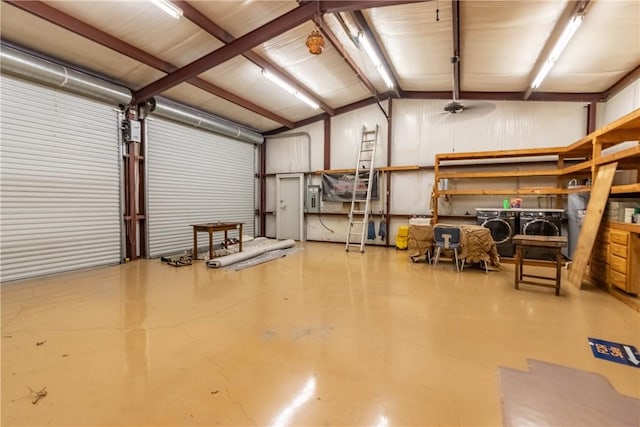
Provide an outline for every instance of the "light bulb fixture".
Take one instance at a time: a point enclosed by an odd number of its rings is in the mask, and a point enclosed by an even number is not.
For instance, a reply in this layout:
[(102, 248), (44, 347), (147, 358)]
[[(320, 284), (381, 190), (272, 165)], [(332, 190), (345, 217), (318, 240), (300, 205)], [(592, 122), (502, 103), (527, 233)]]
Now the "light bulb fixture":
[(531, 85), (531, 89), (537, 89), (550, 71), (573, 36), (582, 22), (585, 15), (575, 15), (568, 23), (559, 39), (557, 41), (554, 47)]
[(178, 7), (168, 0), (148, 0), (153, 4), (175, 19), (178, 19), (183, 16), (183, 10)]
[(319, 109), (319, 105), (315, 102), (305, 95), (299, 92), (289, 84), (284, 81), (277, 76), (271, 73), (267, 70), (263, 68), (262, 73), (268, 80), (273, 82), (279, 86), (283, 89), (296, 97), (314, 109)]
[(370, 43), (364, 32), (360, 32), (358, 36), (358, 40), (361, 47), (362, 47), (369, 58), (389, 89), (394, 88), (394, 84), (392, 80), (388, 71), (382, 62)]
[(325, 41), (323, 35), (318, 29), (314, 29), (307, 37), (305, 45), (306, 45), (309, 51), (313, 55), (317, 55), (321, 54), (325, 45)]

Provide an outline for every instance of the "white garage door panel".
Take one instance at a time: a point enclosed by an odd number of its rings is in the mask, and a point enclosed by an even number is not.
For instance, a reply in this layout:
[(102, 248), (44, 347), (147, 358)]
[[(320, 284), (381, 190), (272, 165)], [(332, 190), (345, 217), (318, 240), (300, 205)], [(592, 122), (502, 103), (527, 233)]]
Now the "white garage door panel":
[[(147, 120), (148, 134), (147, 166), (148, 170), (148, 215), (149, 255), (153, 257), (179, 252), (192, 247), (192, 224), (215, 221), (243, 222), (243, 234), (254, 235), (254, 221), (255, 145), (158, 118)], [(222, 233), (215, 233), (216, 242), (222, 241)], [(206, 233), (199, 239), (202, 244), (207, 242)]]
[(2, 227), (1, 254), (1, 279), (5, 281), (119, 262), (121, 258), (120, 178), (117, 127), (117, 114), (111, 106), (53, 89), (2, 76), (1, 182), (0, 207)]

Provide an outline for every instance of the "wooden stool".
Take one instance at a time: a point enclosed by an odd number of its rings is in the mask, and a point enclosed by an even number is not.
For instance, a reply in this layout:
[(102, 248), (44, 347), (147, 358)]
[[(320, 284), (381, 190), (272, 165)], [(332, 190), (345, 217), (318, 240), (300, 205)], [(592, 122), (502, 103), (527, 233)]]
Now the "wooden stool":
[[(555, 294), (559, 295), (561, 284), (561, 268), (563, 259), (561, 249), (567, 245), (567, 238), (563, 236), (552, 236), (522, 235), (518, 234), (513, 236), (512, 240), (515, 246), (515, 289), (519, 289), (519, 284), (522, 283), (533, 285), (555, 288)], [(523, 274), (523, 267), (526, 261), (523, 257), (523, 249), (530, 247), (544, 248), (555, 254), (556, 277)], [(523, 280), (523, 276), (543, 280), (554, 281), (554, 284), (544, 283), (537, 281)]]

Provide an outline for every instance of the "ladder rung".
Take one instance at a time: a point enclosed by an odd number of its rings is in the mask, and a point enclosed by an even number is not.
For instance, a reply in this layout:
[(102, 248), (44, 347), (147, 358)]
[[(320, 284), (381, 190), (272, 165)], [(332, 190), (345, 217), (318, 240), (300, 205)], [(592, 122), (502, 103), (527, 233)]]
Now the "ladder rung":
[(363, 149), (359, 151), (363, 152), (371, 152), (374, 150), (372, 149)]
[(373, 134), (377, 131), (373, 130), (366, 130), (362, 133), (365, 134)]
[(352, 201), (357, 202), (365, 202), (368, 200), (366, 199), (355, 199)]
[(352, 224), (364, 224), (364, 221), (352, 221)]
[(349, 246), (358, 246), (358, 247), (362, 245), (359, 243), (348, 243)]
[(363, 214), (367, 212), (365, 211), (361, 211), (355, 210), (351, 212), (353, 213), (351, 214)]

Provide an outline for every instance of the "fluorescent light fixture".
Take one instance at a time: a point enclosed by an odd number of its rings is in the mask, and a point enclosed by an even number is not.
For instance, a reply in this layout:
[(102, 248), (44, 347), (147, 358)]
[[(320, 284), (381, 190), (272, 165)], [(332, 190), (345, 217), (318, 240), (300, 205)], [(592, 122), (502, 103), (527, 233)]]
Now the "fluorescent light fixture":
[(264, 68), (261, 73), (268, 79), (275, 83), (279, 86), (305, 103), (314, 109), (319, 109), (319, 105), (315, 102), (305, 95), (297, 91), (297, 90), (277, 76), (269, 72)]
[(380, 74), (388, 88), (391, 89), (394, 87), (393, 81), (391, 79), (388, 71), (371, 45), (364, 32), (359, 32), (358, 39), (360, 44), (378, 72)]
[(583, 15), (577, 15), (570, 20), (562, 34), (556, 43), (549, 56), (538, 73), (531, 85), (532, 90), (538, 88), (553, 66), (575, 33), (582, 22), (584, 17)]
[(153, 4), (175, 19), (178, 19), (183, 16), (183, 10), (178, 7), (168, 0), (148, 0)]

